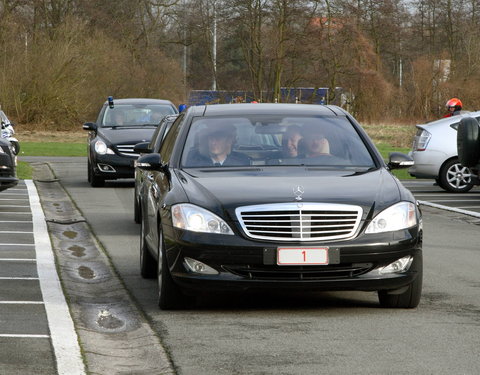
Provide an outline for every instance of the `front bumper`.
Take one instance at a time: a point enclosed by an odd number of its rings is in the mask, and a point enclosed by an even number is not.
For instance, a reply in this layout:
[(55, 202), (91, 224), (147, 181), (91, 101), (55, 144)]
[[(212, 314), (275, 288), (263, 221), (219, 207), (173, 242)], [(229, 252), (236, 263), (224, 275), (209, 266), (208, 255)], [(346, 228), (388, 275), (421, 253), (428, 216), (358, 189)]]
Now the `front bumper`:
[(117, 154), (107, 154), (103, 155), (95, 154), (92, 158), (93, 173), (97, 176), (107, 180), (122, 178), (134, 178), (134, 163), (137, 158), (136, 156), (121, 156)]
[[(194, 234), (171, 228), (164, 228), (167, 260), (174, 281), (184, 290), (188, 292), (235, 291), (274, 289), (295, 289), (304, 291), (327, 290), (361, 290), (366, 291), (399, 289), (413, 282), (417, 276), (416, 270), (409, 269), (401, 273), (379, 274), (377, 269), (408, 255), (418, 258), (422, 256), (421, 232), (419, 228), (378, 235), (363, 235), (359, 238), (349, 241), (330, 243), (275, 244), (261, 243), (233, 236), (201, 234)], [(331, 263), (325, 266), (280, 266), (276, 264), (276, 251), (278, 246), (328, 247)], [(219, 273), (215, 275), (200, 274), (190, 271), (184, 262), (185, 257), (193, 258), (215, 269)]]

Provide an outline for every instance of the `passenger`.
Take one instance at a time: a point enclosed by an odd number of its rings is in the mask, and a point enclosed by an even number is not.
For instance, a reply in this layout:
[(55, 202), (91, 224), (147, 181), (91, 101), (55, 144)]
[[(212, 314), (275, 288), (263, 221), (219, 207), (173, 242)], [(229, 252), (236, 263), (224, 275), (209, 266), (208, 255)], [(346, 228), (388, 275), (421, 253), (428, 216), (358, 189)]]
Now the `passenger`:
[(287, 129), (282, 138), (282, 158), (294, 158), (298, 157), (299, 151), (298, 152), (299, 141), (303, 138), (300, 127), (296, 125), (290, 125)]
[(161, 120), (164, 116), (161, 112), (152, 112), (150, 116), (150, 123), (153, 124), (159, 124)]
[(303, 141), (305, 145), (305, 158), (313, 158), (327, 155), (331, 155), (329, 142), (322, 131), (321, 127), (315, 126), (309, 126), (304, 128), (303, 135)]
[[(205, 138), (207, 152), (203, 153), (197, 149), (192, 152), (187, 159), (187, 166), (192, 167), (201, 166), (245, 166), (250, 165), (250, 158), (244, 154), (238, 152), (232, 151), (233, 145), (235, 141), (235, 127), (231, 125), (215, 125), (209, 127), (206, 131)], [(205, 145), (200, 145), (200, 147), (205, 146)]]

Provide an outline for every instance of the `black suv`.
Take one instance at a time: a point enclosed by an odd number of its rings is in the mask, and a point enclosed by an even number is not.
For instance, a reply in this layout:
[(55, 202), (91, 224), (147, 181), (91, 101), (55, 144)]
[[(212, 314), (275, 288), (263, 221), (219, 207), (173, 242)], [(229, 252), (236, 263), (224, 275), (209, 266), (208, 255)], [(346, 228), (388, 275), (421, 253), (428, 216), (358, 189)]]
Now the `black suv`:
[(104, 186), (105, 180), (114, 180), (120, 178), (134, 178), (134, 163), (138, 156), (133, 149), (135, 144), (149, 141), (163, 116), (178, 113), (177, 109), (172, 102), (167, 100), (139, 98), (119, 99), (114, 100), (110, 96), (100, 110), (96, 123), (87, 122), (83, 125), (83, 129), (89, 131), (88, 142), (88, 180), (92, 187)]
[(16, 176), (16, 157), (13, 153), (11, 143), (5, 140), (0, 139), (0, 191), (2, 191), (17, 185), (18, 179)]

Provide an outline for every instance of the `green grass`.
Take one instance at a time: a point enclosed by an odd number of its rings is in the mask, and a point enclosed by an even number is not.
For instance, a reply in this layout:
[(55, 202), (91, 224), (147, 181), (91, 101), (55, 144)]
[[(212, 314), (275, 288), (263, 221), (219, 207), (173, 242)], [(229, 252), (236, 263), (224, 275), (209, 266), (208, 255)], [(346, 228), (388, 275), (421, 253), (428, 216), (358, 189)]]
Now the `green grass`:
[(33, 168), (31, 167), (29, 163), (19, 161), (17, 165), (17, 177), (24, 180), (27, 179), (32, 179), (32, 172)]
[(71, 143), (49, 142), (21, 142), (21, 148), (20, 155), (23, 156), (87, 156), (87, 147), (85, 143)]

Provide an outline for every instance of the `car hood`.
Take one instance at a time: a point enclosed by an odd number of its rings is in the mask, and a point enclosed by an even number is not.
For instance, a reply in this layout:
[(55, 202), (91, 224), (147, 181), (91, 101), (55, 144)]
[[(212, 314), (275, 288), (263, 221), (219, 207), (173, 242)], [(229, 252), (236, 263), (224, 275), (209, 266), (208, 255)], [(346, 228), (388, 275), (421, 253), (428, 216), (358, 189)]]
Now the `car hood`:
[(205, 208), (224, 217), (225, 209), (232, 218), (236, 217), (233, 213), (236, 207), (261, 204), (297, 202), (294, 190), (300, 185), (303, 192), (301, 196), (304, 203), (335, 203), (361, 206), (365, 217), (373, 209), (373, 214), (401, 200), (400, 182), (383, 168), (364, 173), (355, 173), (350, 171), (328, 170), (316, 170), (300, 168), (282, 170), (282, 173), (260, 170), (256, 171), (246, 170), (242, 172), (236, 171), (208, 171), (192, 170), (177, 172), (189, 202)]
[(97, 135), (112, 144), (134, 144), (142, 142), (150, 141), (153, 134), (156, 128), (155, 126), (144, 127), (138, 126), (133, 127), (101, 128), (99, 129)]

